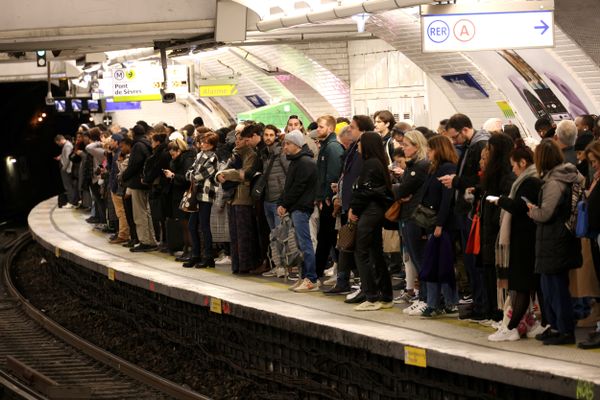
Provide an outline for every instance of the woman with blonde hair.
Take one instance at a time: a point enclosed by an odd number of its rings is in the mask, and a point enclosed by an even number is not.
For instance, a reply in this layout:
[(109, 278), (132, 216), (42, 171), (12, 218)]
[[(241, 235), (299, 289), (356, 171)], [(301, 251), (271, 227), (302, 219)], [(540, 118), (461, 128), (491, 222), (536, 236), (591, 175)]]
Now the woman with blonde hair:
[[(411, 264), (407, 263), (407, 280), (412, 279), (421, 270), (426, 242), (426, 232), (416, 224), (413, 218), (413, 214), (423, 195), (424, 184), (428, 176), (429, 164), (427, 157), (427, 141), (421, 132), (412, 130), (405, 133), (402, 145), (405, 155), (407, 165), (400, 184), (393, 185), (394, 198), (403, 200), (400, 218), (400, 226), (403, 246), (410, 259)], [(421, 284), (418, 300), (403, 311), (410, 315), (420, 315), (426, 307), (426, 286)], [(405, 293), (394, 300), (398, 303), (408, 303), (414, 293)], [(416, 271), (410, 271), (410, 264), (415, 267)]]

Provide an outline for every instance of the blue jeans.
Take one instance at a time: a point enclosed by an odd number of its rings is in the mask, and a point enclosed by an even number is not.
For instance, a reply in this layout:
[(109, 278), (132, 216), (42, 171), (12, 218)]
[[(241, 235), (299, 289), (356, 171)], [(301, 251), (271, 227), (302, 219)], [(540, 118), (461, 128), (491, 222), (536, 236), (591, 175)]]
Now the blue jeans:
[(299, 248), (303, 255), (304, 261), (304, 266), (301, 272), (301, 278), (307, 278), (314, 283), (317, 279), (315, 254), (311, 238), (309, 220), (312, 213), (301, 211), (293, 211), (291, 214), (292, 221), (294, 226), (297, 243)]
[(204, 243), (204, 250), (203, 259), (212, 259), (212, 233), (210, 227), (210, 218), (212, 206), (212, 203), (204, 202), (199, 202), (198, 207), (199, 211), (190, 214), (188, 225), (192, 244), (192, 257), (200, 257), (200, 250), (201, 246), (200, 237), (200, 232), (202, 235), (202, 239)]
[(277, 203), (266, 202), (266, 200), (263, 204), (264, 211), (270, 230), (272, 230), (277, 226), (280, 224), (280, 219), (276, 211), (277, 207)]
[(446, 308), (450, 308), (458, 303), (458, 298), (456, 288), (446, 283), (432, 282), (426, 282), (427, 290), (427, 306), (434, 309), (440, 309), (440, 294), (444, 295), (445, 304)]
[[(425, 249), (427, 240), (423, 238), (423, 229), (414, 222), (409, 220), (401, 223), (401, 229), (402, 239), (406, 249), (418, 273), (421, 273)], [(426, 301), (427, 297), (427, 284), (421, 284), (419, 292), (419, 300)]]

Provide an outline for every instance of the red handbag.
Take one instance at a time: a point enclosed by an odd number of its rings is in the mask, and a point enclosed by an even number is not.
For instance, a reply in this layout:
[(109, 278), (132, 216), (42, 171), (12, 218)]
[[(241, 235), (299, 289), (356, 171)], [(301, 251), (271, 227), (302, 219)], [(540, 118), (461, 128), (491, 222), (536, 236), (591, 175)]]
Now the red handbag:
[(468, 254), (478, 255), (480, 252), (481, 242), (480, 231), (480, 227), (479, 204), (475, 214), (473, 217), (472, 223), (468, 240), (466, 246), (465, 253)]

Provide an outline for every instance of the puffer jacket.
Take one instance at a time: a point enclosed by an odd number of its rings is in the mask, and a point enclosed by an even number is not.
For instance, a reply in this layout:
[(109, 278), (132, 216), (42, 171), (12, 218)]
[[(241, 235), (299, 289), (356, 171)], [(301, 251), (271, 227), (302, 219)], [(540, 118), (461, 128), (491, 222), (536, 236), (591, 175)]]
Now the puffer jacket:
[(544, 176), (538, 204), (540, 204), (539, 208), (532, 209), (529, 213), (531, 217), (537, 224), (536, 233), (536, 256), (535, 273), (554, 274), (570, 269), (577, 268), (582, 266), (581, 246), (580, 239), (576, 238), (567, 228), (565, 224), (570, 215), (571, 199), (571, 186), (576, 182), (583, 184), (585, 178), (579, 173), (574, 165), (569, 163), (564, 163), (555, 167)]
[(265, 201), (272, 203), (276, 203), (281, 196), (283, 192), (285, 184), (287, 171), (288, 171), (290, 162), (285, 155), (280, 144), (276, 143), (268, 147), (267, 159), (263, 160), (263, 164), (265, 169), (265, 174), (270, 159), (273, 158), (273, 162), (270, 173), (267, 178), (267, 182), (265, 196)]
[(290, 213), (297, 211), (301, 211), (311, 213), (314, 208), (314, 204), (317, 186), (317, 170), (316, 163), (313, 158), (313, 153), (307, 148), (303, 147), (301, 151), (295, 155), (287, 156), (290, 161), (290, 165), (286, 179), (284, 190), (278, 204), (285, 208)]

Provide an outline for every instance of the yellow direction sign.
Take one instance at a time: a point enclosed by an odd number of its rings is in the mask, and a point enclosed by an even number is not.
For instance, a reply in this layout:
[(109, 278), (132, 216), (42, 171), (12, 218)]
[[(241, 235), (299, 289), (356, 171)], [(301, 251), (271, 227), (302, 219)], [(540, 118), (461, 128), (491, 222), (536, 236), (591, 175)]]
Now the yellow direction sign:
[(238, 94), (237, 84), (220, 84), (218, 85), (209, 85), (199, 86), (199, 97), (224, 97), (236, 95)]

